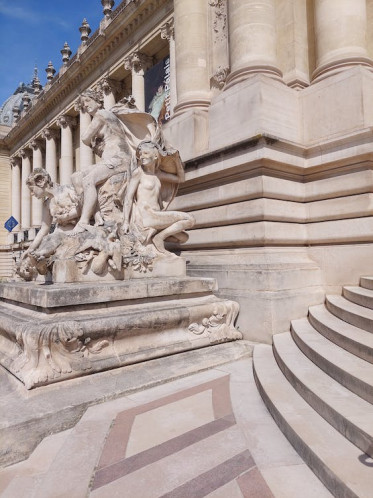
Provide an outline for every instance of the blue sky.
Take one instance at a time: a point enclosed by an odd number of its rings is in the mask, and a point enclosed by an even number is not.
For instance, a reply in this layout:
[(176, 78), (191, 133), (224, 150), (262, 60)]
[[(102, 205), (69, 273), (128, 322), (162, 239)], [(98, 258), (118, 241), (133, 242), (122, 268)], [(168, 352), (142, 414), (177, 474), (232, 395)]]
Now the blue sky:
[[(57, 71), (62, 64), (60, 50), (67, 41), (74, 55), (80, 43), (80, 35), (79, 28), (85, 17), (92, 28), (91, 36), (98, 27), (100, 21), (103, 17), (101, 0), (0, 0), (0, 65), (1, 69), (0, 84), (0, 106), (15, 90), (21, 81), (27, 83), (32, 80), (34, 65), (38, 65), (40, 82), (44, 85), (46, 81), (45, 69), (50, 59)], [(121, 0), (116, 0), (114, 10), (119, 4)]]

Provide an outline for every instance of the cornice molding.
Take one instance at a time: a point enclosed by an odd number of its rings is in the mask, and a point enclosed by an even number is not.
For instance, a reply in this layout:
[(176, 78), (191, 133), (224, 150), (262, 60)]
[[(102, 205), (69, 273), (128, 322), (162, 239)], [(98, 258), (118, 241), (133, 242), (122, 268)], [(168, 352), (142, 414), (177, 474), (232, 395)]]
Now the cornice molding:
[(112, 14), (110, 22), (104, 29), (98, 29), (88, 41), (84, 52), (71, 58), (62, 74), (57, 74), (48, 87), (44, 89), (35, 103), (28, 111), (26, 116), (21, 117), (6, 137), (6, 145), (12, 150), (16, 150), (21, 146), (43, 127), (52, 122), (56, 117), (56, 113), (73, 107), (74, 101), (79, 93), (95, 85), (98, 68), (103, 67), (103, 72), (107, 72), (112, 67), (125, 58), (126, 52), (129, 56), (134, 47), (138, 46), (144, 35), (145, 22), (151, 25), (147, 32), (154, 28), (170, 15), (173, 9), (173, 0), (136, 0), (124, 5), (120, 5)]

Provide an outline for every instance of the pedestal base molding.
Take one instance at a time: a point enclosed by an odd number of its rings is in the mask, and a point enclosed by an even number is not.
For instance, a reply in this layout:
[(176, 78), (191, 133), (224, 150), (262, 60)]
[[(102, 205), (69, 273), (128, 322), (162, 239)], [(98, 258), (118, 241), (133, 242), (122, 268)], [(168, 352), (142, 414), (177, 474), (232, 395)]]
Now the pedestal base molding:
[(216, 288), (214, 279), (176, 278), (155, 278), (124, 282), (107, 282), (93, 287), (88, 284), (54, 284), (49, 286), (33, 284), (3, 284), (0, 288), (1, 301), (0, 308), (0, 363), (24, 384), (27, 389), (176, 353), (243, 338), (233, 325), (239, 310), (238, 303), (217, 297), (212, 293)]

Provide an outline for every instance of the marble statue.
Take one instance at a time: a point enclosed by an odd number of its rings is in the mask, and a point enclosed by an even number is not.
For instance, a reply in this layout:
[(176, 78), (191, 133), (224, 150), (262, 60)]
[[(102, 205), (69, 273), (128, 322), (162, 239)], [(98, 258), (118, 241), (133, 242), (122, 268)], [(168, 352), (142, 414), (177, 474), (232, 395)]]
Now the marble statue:
[[(30, 280), (36, 275), (36, 271), (42, 274), (46, 274), (48, 265), (46, 259), (46, 257), (53, 253), (62, 242), (64, 238), (74, 227), (80, 215), (81, 209), (81, 198), (76, 191), (71, 185), (62, 185), (52, 182), (51, 178), (47, 171), (41, 168), (36, 168), (27, 178), (26, 183), (33, 196), (39, 199), (43, 199), (42, 216), (42, 223), (39, 231), (27, 250), (23, 253), (20, 266), (18, 269), (18, 274), (26, 280)], [(49, 234), (53, 224), (55, 227), (53, 234)]]
[(164, 244), (166, 239), (184, 243), (187, 239), (187, 234), (183, 231), (194, 226), (194, 218), (189, 214), (181, 212), (166, 210), (176, 191), (176, 186), (184, 180), (184, 170), (179, 155), (177, 151), (166, 153), (155, 143), (151, 141), (142, 141), (137, 148), (136, 154), (138, 165), (131, 175), (124, 203), (124, 215), (123, 232), (128, 233), (131, 229), (136, 233), (141, 232), (144, 244), (152, 242), (158, 252), (167, 253)]
[[(102, 279), (122, 279), (149, 276), (168, 276), (185, 274), (185, 268), (174, 263), (181, 258), (166, 250), (165, 242), (184, 243), (188, 237), (185, 231), (193, 226), (194, 218), (189, 214), (167, 209), (176, 193), (179, 184), (184, 181), (184, 170), (178, 151), (166, 144), (159, 125), (151, 115), (137, 110), (132, 97), (125, 98), (109, 110), (103, 109), (100, 94), (94, 91), (86, 91), (80, 97), (80, 104), (93, 118), (82, 138), (84, 143), (91, 146), (100, 159), (97, 163), (73, 174), (71, 186), (54, 184), (45, 170), (38, 168), (27, 178), (27, 185), (35, 197), (43, 199), (43, 219), (41, 229), (23, 256), (17, 273), (26, 280), (33, 280), (38, 273), (44, 275), (51, 269), (53, 281), (68, 282)], [(53, 223), (55, 231), (49, 234)], [(168, 265), (165, 260), (174, 262)]]
[[(191, 214), (168, 209), (180, 184), (184, 179), (184, 168), (178, 152), (166, 143), (158, 123), (150, 114), (138, 111), (131, 97), (124, 99), (109, 110), (103, 109), (99, 94), (93, 91), (82, 93), (80, 104), (93, 118), (83, 137), (84, 143), (90, 145), (100, 160), (84, 170), (74, 173), (71, 186), (54, 183), (46, 170), (37, 167), (27, 178), (27, 184), (33, 196), (43, 200), (42, 223), (39, 232), (23, 255), (17, 271), (24, 280), (37, 280), (31, 283), (17, 282), (0, 284), (0, 364), (25, 384), (27, 389), (167, 355), (242, 338), (242, 334), (233, 326), (239, 310), (237, 303), (214, 295), (216, 284), (213, 279), (186, 277), (186, 261), (168, 250), (167, 243), (184, 243), (188, 237), (186, 231), (195, 225)], [(54, 285), (41, 285), (46, 281)]]

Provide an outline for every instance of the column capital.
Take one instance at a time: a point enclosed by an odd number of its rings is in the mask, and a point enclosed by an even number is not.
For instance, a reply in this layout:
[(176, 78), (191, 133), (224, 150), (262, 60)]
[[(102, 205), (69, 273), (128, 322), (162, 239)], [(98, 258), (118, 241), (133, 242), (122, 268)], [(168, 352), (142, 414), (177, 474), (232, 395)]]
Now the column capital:
[(161, 38), (163, 39), (167, 39), (170, 43), (170, 40), (174, 38), (174, 18), (171, 18), (171, 19), (161, 26)]
[(20, 155), (22, 159), (26, 159), (31, 157), (31, 150), (27, 147), (23, 147), (19, 152)]
[(17, 154), (10, 157), (10, 164), (12, 168), (16, 166), (20, 166), (21, 162), (21, 157)]
[(122, 82), (120, 81), (114, 80), (106, 76), (105, 76), (98, 82), (97, 86), (97, 90), (101, 92), (105, 95), (112, 93), (115, 95), (117, 95), (121, 92), (122, 88)]
[(30, 147), (34, 150), (42, 149), (43, 147), (43, 142), (39, 139), (34, 139), (30, 141)]
[(43, 130), (41, 134), (44, 139), (47, 140), (55, 139), (59, 138), (59, 130), (58, 130), (51, 128), (47, 128)]
[(68, 115), (61, 115), (57, 120), (57, 125), (64, 129), (68, 127), (72, 127), (76, 126), (77, 122), (76, 118), (72, 116)]
[(143, 53), (138, 52), (134, 52), (126, 58), (124, 62), (125, 69), (132, 71), (136, 73), (140, 73), (141, 71), (145, 71), (151, 67), (153, 63), (153, 58)]

